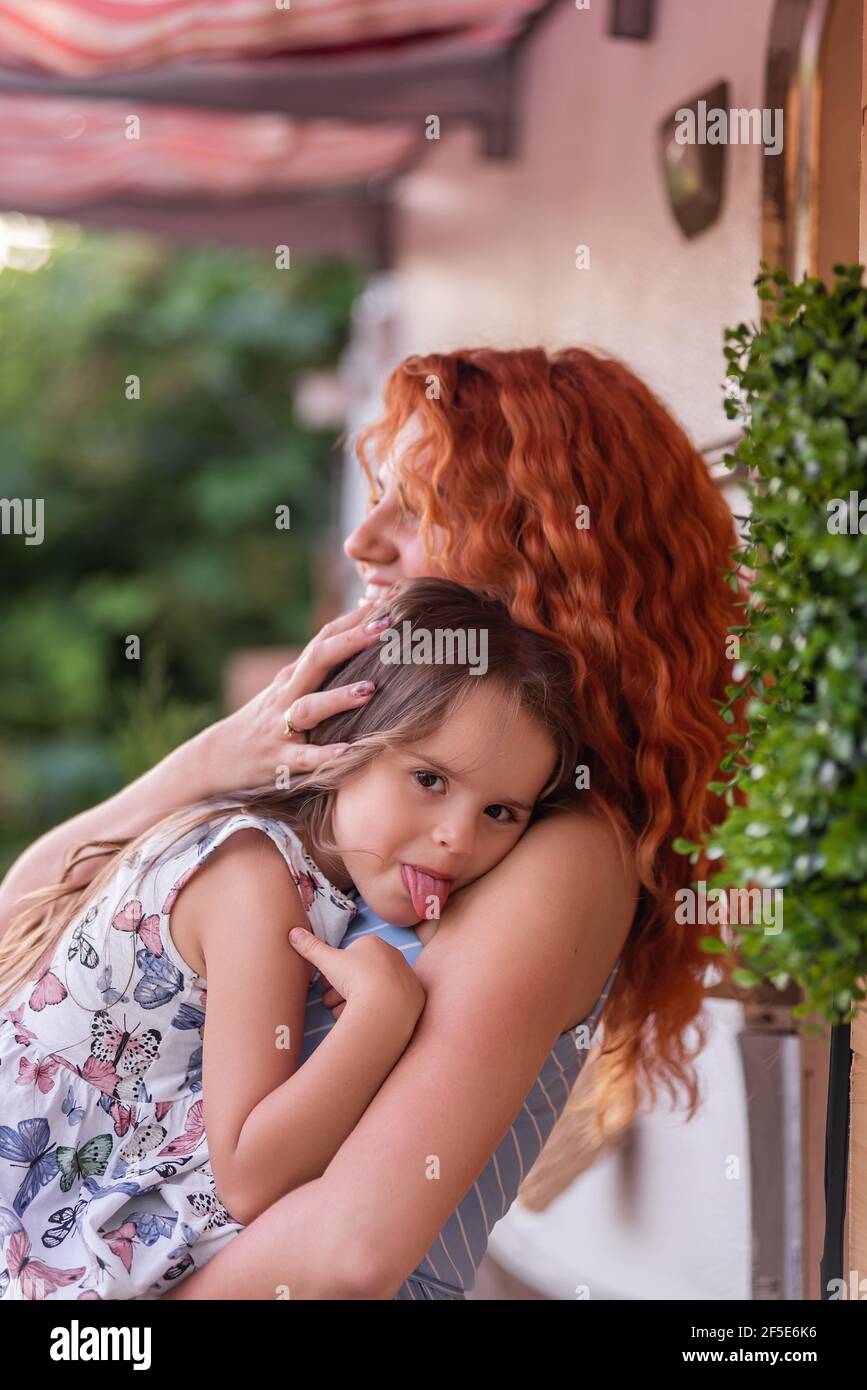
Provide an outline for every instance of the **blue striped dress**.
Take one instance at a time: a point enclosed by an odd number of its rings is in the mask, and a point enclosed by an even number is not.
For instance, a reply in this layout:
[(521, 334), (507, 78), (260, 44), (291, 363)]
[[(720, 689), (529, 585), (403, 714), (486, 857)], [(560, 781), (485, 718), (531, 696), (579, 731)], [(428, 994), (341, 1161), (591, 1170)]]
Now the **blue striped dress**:
[[(576, 1039), (577, 1028), (560, 1034), (509, 1130), (475, 1183), (447, 1222), (423, 1260), (401, 1286), (394, 1298), (401, 1300), (465, 1299), (467, 1291), (472, 1289), (494, 1225), (505, 1215), (564, 1107), (588, 1054), (588, 1035), (580, 1034), (580, 1048)], [(359, 896), (359, 908), (340, 944), (342, 950), (361, 935), (374, 933), (403, 952), (411, 965), (416, 961), (424, 946), (413, 929), (381, 922)], [(322, 987), (317, 975), (309, 988), (302, 1065), (334, 1024), (333, 1015), (321, 1002)], [(591, 1013), (584, 1021), (591, 1040), (620, 964), (618, 959)]]

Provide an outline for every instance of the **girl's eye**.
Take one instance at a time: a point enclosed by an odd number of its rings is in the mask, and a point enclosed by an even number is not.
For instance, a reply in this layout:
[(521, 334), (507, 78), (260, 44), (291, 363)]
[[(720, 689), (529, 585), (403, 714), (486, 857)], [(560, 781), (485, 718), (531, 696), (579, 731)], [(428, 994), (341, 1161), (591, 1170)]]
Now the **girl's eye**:
[[(494, 816), (490, 818), (501, 824), (506, 824), (517, 822), (517, 818), (510, 808), (498, 803), (485, 807), (485, 815), (492, 811), (502, 811), (506, 813), (505, 818)], [(440, 774), (436, 774), (429, 770), (414, 770), (413, 775), (419, 785), (426, 790), (432, 790), (430, 782), (423, 782), (418, 779), (431, 779), (435, 782), (445, 780)]]
[[(436, 781), (443, 781), (444, 779), (439, 774), (435, 774), (431, 771), (427, 770), (416, 770), (413, 775), (416, 779), (423, 778), (432, 778)], [(424, 789), (431, 789), (429, 784), (419, 782), (419, 785), (424, 787)]]

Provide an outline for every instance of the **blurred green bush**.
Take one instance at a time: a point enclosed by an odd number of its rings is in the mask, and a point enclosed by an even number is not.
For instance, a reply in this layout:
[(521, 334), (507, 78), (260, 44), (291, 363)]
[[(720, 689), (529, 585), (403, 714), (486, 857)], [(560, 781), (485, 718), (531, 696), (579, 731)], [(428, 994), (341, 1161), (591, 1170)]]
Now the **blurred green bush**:
[[(292, 407), (297, 373), (332, 366), (347, 340), (352, 303), (362, 284), (357, 267), (328, 261), (278, 271), (269, 255), (176, 246), (138, 235), (92, 234), (56, 224), (54, 250), (46, 266), (33, 273), (5, 268), (0, 275), (0, 498), (44, 498), (44, 541), (28, 546), (21, 535), (0, 534), (3, 617), (0, 627), (0, 874), (23, 847), (48, 827), (112, 792), (218, 714), (222, 663), (237, 646), (302, 643), (309, 635), (311, 550), (331, 514), (336, 485), (333, 435), (304, 428)], [(277, 529), (274, 516), (281, 505), (290, 509), (291, 529)], [(141, 660), (126, 658), (128, 636), (141, 638)], [(127, 381), (140, 380), (140, 399), (130, 399)]]

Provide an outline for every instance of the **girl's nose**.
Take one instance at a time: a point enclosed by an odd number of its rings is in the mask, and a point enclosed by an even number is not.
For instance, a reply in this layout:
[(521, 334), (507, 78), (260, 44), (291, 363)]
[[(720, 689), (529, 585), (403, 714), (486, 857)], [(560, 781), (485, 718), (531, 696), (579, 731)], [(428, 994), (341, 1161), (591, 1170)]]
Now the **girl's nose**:
[(453, 818), (446, 822), (441, 822), (433, 832), (432, 839), (439, 849), (446, 850), (451, 854), (464, 856), (468, 858), (473, 853), (475, 837), (474, 821)]

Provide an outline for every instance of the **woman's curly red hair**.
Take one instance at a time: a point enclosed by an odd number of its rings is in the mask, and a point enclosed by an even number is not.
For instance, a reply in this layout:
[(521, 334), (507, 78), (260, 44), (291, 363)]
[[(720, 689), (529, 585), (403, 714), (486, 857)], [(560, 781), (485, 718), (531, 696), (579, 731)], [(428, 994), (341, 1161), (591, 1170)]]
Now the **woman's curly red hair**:
[[(725, 577), (738, 539), (731, 512), (685, 432), (648, 387), (620, 361), (573, 347), (549, 354), (540, 348), (506, 351), (484, 348), (409, 356), (393, 370), (384, 389), (384, 415), (358, 434), (358, 456), (372, 485), (368, 449), (383, 459), (409, 417), (416, 417), (422, 432), (400, 460), (406, 496), (419, 517), (421, 539), (446, 576), (503, 597), (518, 624), (567, 641), (575, 659), (575, 692), (587, 731), (591, 802), (609, 820), (637, 867), (642, 889), (622, 963), (604, 1014), (605, 1047), (580, 1107), (595, 1110), (600, 1138), (634, 1117), (643, 1083), (652, 1104), (661, 1080), (674, 1100), (678, 1083), (686, 1089), (692, 1119), (699, 1101), (694, 1061), (707, 1039), (701, 1015), (708, 958), (698, 943), (715, 929), (675, 922), (675, 893), (708, 870), (703, 858), (694, 866), (671, 846), (676, 837), (698, 842), (727, 814), (724, 799), (709, 791), (734, 726), (724, 723), (718, 706), (733, 678), (728, 629), (742, 621), (737, 595)], [(446, 537), (443, 549), (435, 549), (434, 526)], [(581, 506), (589, 508), (589, 526), (579, 525)], [(685, 1036), (691, 1024), (696, 1032), (692, 1049)]]

